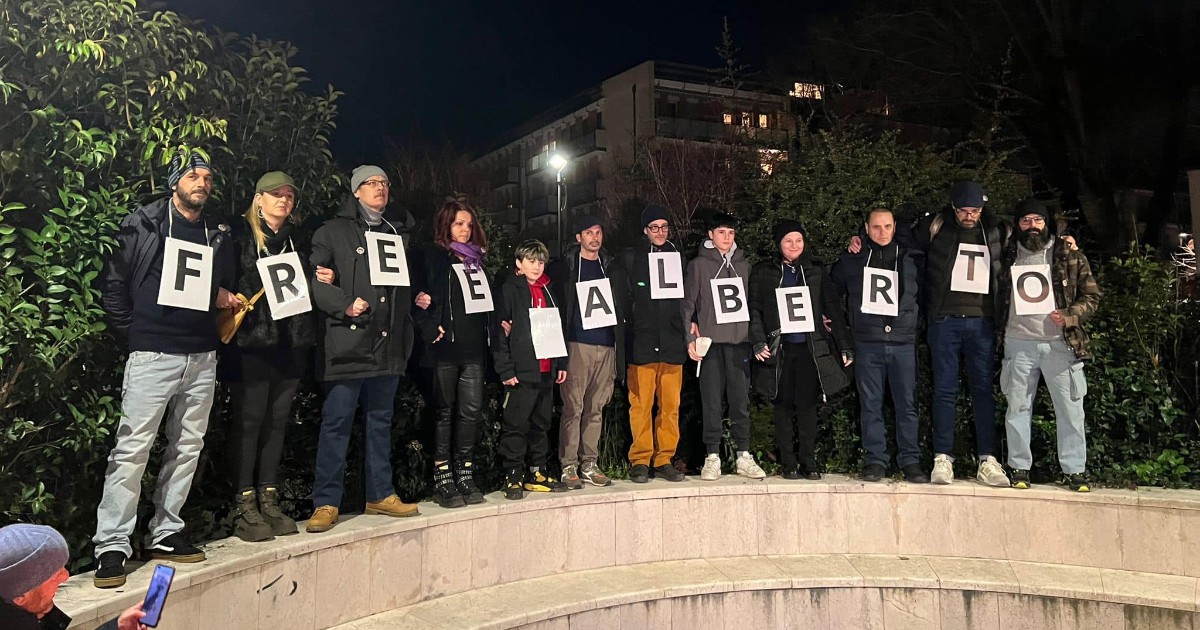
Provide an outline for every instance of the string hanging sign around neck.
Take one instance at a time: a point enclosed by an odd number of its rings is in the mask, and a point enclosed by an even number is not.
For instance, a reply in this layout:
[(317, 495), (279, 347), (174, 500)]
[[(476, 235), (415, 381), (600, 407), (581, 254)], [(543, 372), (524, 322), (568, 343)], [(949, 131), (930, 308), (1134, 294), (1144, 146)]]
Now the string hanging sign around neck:
[(870, 263), (873, 251), (869, 250), (867, 262), (864, 268), (861, 301), (861, 313), (893, 317), (898, 316), (899, 306), (899, 277), (898, 273), (899, 255), (898, 251), (894, 270), (870, 267)]
[(165, 242), (159, 290), (157, 301), (158, 305), (208, 312), (212, 306), (212, 299), (214, 251), (209, 238), (206, 219), (202, 225), (206, 244), (202, 245), (173, 237), (175, 209), (168, 206), (168, 234)]
[(258, 258), (256, 265), (273, 320), (277, 321), (311, 311), (312, 307), (308, 281), (299, 257), (295, 250), (294, 245), (289, 238), (290, 251), (271, 256)]

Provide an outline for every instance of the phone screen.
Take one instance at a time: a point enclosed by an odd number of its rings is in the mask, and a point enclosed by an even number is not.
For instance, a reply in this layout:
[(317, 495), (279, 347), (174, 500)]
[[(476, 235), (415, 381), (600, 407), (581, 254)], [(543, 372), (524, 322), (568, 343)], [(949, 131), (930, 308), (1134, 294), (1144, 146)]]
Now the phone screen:
[(165, 565), (159, 564), (155, 568), (143, 606), (145, 616), (141, 619), (141, 623), (149, 627), (157, 627), (160, 620), (162, 610), (175, 573), (175, 568)]

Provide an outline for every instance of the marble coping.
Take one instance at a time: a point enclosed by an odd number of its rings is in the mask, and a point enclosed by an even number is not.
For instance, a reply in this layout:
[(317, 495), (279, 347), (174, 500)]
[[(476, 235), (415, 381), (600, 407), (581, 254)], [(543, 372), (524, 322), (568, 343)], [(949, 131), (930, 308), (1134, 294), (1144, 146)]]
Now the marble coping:
[[(614, 628), (625, 624), (583, 623), (584, 619), (598, 622), (634, 604), (737, 593), (765, 592), (731, 613), (726, 597), (695, 625), (678, 618), (646, 627), (833, 627), (835, 619), (853, 628), (997, 627), (1073, 628), (1128, 627), (1125, 621), (1140, 611), (1124, 611), (1124, 606), (1158, 610), (1141, 612), (1142, 617), (1156, 620), (1154, 627), (1192, 627), (1200, 606), (1195, 578), (1035, 563), (941, 557), (831, 554), (815, 555), (734, 557), (656, 562), (576, 572), (508, 583), (446, 596), (374, 615), (336, 627), (342, 630), (430, 630), (452, 628), (488, 630), (555, 627), (555, 620), (570, 618), (569, 628)], [(821, 609), (807, 611), (831, 621), (831, 625), (802, 624), (789, 624), (780, 618), (797, 608)], [(791, 590), (808, 591), (807, 596), (775, 597)], [(1069, 603), (1060, 609), (1050, 606), (1058, 599)], [(1076, 614), (1073, 622), (1059, 621), (1065, 615)], [(772, 605), (791, 598), (791, 606)]]
[[(223, 627), (251, 627), (290, 618), (297, 626), (322, 628), (447, 595), (563, 573), (646, 563), (739, 556), (782, 556), (806, 554), (892, 554), (1041, 563), (1194, 578), (1200, 577), (1200, 492), (1145, 488), (1075, 493), (1048, 485), (1025, 490), (991, 488), (968, 480), (944, 486), (865, 482), (830, 474), (823, 481), (749, 480), (731, 475), (711, 483), (692, 478), (678, 484), (658, 480), (642, 485), (618, 480), (612, 486), (565, 493), (529, 493), (522, 501), (506, 501), (497, 493), (488, 495), (486, 504), (450, 510), (423, 502), (421, 516), (403, 519), (348, 514), (331, 532), (283, 537), (264, 543), (247, 543), (231, 538), (204, 544), (209, 560), (201, 564), (179, 565), (169, 606), (195, 624), (164, 622), (164, 627), (220, 627), (196, 621), (211, 613), (233, 614), (237, 622)], [(63, 586), (57, 600), (81, 628), (93, 627), (142, 599), (153, 566), (133, 564), (128, 584), (117, 590), (94, 589), (90, 574), (74, 576)], [(241, 609), (217, 598), (248, 598)]]

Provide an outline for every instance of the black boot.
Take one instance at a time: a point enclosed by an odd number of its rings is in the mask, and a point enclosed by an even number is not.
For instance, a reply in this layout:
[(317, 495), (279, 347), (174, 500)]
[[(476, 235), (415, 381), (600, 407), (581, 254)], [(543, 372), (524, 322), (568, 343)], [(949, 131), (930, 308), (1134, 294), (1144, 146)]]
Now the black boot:
[(456, 487), (466, 504), (478, 504), (486, 502), (483, 495), (473, 480), (473, 462), (469, 461), (461, 461), (456, 463)]
[(524, 472), (522, 468), (512, 468), (507, 471), (504, 490), (506, 499), (513, 500), (519, 500), (523, 498), (523, 490)]
[(235, 500), (236, 504), (236, 514), (234, 524), (234, 535), (247, 542), (258, 542), (271, 540), (274, 538), (272, 527), (268, 524), (259, 510), (256, 497), (256, 491), (252, 488), (248, 488), (239, 492)]
[(298, 529), (294, 520), (283, 513), (279, 506), (278, 499), (278, 489), (274, 486), (258, 486), (258, 498), (260, 510), (266, 522), (270, 525), (275, 536), (284, 536), (298, 533)]
[(455, 484), (453, 472), (448, 461), (435, 465), (434, 478), (434, 498), (439, 505), (444, 508), (457, 508), (466, 505)]

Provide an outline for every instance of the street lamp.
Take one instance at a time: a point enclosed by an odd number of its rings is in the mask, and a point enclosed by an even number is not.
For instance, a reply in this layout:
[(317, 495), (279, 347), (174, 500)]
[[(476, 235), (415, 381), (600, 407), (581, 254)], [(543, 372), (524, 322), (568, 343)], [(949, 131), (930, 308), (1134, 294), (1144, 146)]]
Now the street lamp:
[(563, 253), (563, 236), (562, 223), (563, 201), (563, 192), (562, 173), (569, 161), (567, 157), (560, 153), (556, 152), (549, 156), (548, 165), (556, 171), (557, 207), (557, 232), (558, 254), (561, 260)]

